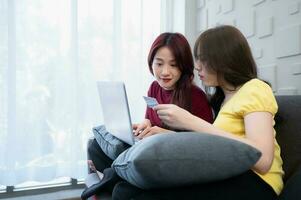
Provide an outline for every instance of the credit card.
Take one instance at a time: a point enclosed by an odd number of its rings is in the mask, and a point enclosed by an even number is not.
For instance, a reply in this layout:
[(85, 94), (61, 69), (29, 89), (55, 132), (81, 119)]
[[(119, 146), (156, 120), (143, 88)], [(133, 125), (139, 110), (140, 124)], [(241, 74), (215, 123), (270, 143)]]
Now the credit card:
[(157, 105), (158, 105), (158, 103), (156, 99), (152, 97), (148, 97), (144, 96), (143, 97), (148, 107), (152, 108)]

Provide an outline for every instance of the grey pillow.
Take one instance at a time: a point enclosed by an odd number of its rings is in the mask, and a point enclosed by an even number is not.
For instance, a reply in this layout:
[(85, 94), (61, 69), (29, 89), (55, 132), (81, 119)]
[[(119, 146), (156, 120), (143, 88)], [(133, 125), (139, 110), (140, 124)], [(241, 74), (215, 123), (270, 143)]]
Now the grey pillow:
[(113, 160), (115, 160), (118, 156), (121, 153), (130, 147), (130, 146), (117, 138), (110, 133), (106, 130), (104, 125), (100, 125), (102, 126), (94, 127), (93, 129), (93, 133), (96, 140), (99, 145), (103, 151), (107, 156)]
[(161, 188), (194, 184), (225, 179), (248, 170), (257, 162), (261, 155), (260, 151), (246, 144), (230, 139), (210, 134), (190, 132), (179, 132), (181, 133), (158, 134), (142, 140), (118, 156), (116, 160), (113, 162), (112, 166), (120, 177), (126, 180), (130, 183), (140, 188), (145, 189)]

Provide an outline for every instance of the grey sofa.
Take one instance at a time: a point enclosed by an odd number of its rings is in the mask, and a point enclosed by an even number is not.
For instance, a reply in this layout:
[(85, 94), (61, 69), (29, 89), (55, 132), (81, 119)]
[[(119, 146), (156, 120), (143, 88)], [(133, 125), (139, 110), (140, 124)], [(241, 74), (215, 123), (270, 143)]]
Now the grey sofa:
[(279, 197), (280, 200), (294, 200), (301, 199), (301, 135), (301, 95), (296, 96), (277, 96), (277, 101), (279, 109), (276, 118), (276, 124), (275, 128), (277, 132), (277, 140), (281, 148), (281, 154), (283, 161), (283, 168), (285, 172), (284, 180), (285, 184), (282, 192)]
[[(278, 198), (280, 200), (296, 200), (301, 199), (301, 94), (296, 96), (276, 96), (279, 108), (278, 112), (275, 118), (276, 124), (275, 128), (277, 133), (277, 140), (281, 148), (281, 154), (283, 161), (283, 168), (285, 172), (284, 181), (285, 184), (282, 192)], [(107, 200), (111, 199), (110, 194), (100, 194), (95, 199)]]

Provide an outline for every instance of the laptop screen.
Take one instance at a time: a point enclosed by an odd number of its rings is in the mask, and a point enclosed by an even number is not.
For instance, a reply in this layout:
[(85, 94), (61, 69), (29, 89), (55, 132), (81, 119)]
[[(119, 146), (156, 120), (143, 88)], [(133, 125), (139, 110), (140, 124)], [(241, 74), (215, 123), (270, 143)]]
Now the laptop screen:
[(133, 146), (134, 140), (132, 130), (132, 126), (129, 109), (125, 86), (123, 82), (111, 81), (98, 81), (97, 83), (100, 100), (104, 122), (107, 131), (116, 137), (125, 142)]

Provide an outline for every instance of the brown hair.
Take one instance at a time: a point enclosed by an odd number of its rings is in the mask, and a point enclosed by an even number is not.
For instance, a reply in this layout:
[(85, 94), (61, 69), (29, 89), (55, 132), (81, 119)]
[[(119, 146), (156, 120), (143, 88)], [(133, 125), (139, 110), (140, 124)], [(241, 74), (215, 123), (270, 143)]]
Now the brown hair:
[(174, 57), (178, 67), (181, 72), (181, 77), (177, 82), (174, 90), (172, 98), (171, 103), (175, 104), (189, 111), (191, 110), (191, 91), (192, 81), (194, 76), (193, 72), (194, 66), (193, 58), (190, 46), (187, 40), (182, 34), (178, 33), (171, 33), (167, 32), (161, 34), (156, 38), (151, 47), (148, 57), (148, 64), (150, 72), (153, 74), (152, 64), (155, 56), (158, 50), (163, 47), (167, 47), (172, 53)]
[[(236, 88), (250, 80), (257, 77), (257, 69), (256, 64), (252, 55), (251, 50), (246, 39), (240, 31), (236, 28), (232, 26), (225, 25), (212, 28), (207, 30), (201, 34), (198, 38), (195, 43), (194, 49), (194, 53), (195, 59), (201, 61), (209, 71), (217, 73), (217, 79), (220, 85), (224, 81), (225, 81)], [(210, 103), (216, 112), (220, 109), (221, 104), (224, 99), (224, 94), (221, 87), (217, 86), (215, 90), (210, 99)], [(207, 92), (210, 88), (205, 87)]]

